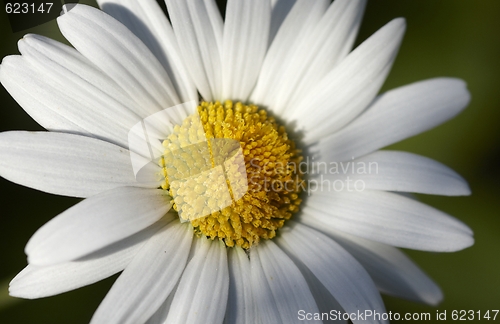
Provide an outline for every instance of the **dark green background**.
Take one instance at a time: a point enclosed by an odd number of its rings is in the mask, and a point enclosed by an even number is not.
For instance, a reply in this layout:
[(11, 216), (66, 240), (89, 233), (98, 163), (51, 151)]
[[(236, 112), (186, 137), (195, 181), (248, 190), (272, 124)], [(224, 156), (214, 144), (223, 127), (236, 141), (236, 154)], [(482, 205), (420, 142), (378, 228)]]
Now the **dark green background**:
[[(453, 168), (469, 181), (473, 194), (469, 197), (452, 197), (420, 196), (421, 200), (462, 220), (474, 230), (476, 242), (472, 248), (453, 254), (406, 251), (442, 287), (446, 298), (437, 308), (384, 296), (388, 312), (431, 312), (434, 316), (436, 309), (448, 311), (448, 321), (452, 310), (477, 310), (500, 309), (500, 220), (499, 216), (500, 198), (500, 108), (500, 33), (500, 1), (492, 0), (370, 0), (358, 41), (363, 40), (394, 17), (406, 17), (408, 28), (399, 56), (383, 90), (423, 79), (441, 76), (459, 77), (467, 81), (472, 97), (471, 105), (458, 117), (435, 129), (392, 146), (392, 149), (408, 151), (430, 157)], [(114, 278), (78, 290), (53, 297), (30, 301), (12, 298), (7, 295), (8, 281), (26, 265), (26, 259), (23, 250), (27, 241), (37, 228), (79, 200), (54, 196), (16, 185), (0, 178), (0, 261), (0, 323), (86, 323), (113, 282)], [(0, 93), (0, 131), (13, 130), (42, 130), (21, 108), (2, 87)], [(27, 31), (62, 40), (55, 21), (45, 24), (24, 32), (12, 33), (2, 7), (0, 13), (0, 57), (18, 53), (16, 43)], [(93, 3), (89, 0), (82, 3)]]

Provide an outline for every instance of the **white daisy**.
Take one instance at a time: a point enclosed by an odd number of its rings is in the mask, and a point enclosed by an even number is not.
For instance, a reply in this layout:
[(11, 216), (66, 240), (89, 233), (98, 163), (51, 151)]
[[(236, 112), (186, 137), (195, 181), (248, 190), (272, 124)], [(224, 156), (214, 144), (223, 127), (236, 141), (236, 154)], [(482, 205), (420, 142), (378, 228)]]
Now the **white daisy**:
[[(301, 314), (317, 314), (337, 309), (350, 313), (369, 310), (383, 314), (385, 310), (379, 292), (436, 305), (443, 298), (440, 289), (396, 247), (433, 251), (457, 251), (473, 244), (472, 231), (458, 220), (397, 192), (454, 195), (469, 195), (467, 183), (456, 173), (436, 161), (408, 153), (378, 149), (434, 127), (458, 114), (470, 101), (463, 81), (449, 78), (429, 79), (377, 95), (396, 56), (406, 26), (403, 19), (394, 19), (351, 52), (366, 1), (358, 0), (283, 0), (228, 1), (224, 22), (213, 0), (166, 0), (170, 23), (154, 0), (98, 0), (103, 11), (79, 4), (58, 18), (59, 27), (73, 48), (38, 35), (27, 35), (18, 43), (21, 54), (4, 58), (0, 70), (0, 81), (27, 113), (50, 132), (5, 132), (0, 135), (0, 175), (13, 182), (58, 195), (87, 198), (41, 227), (25, 246), (29, 264), (10, 284), (10, 295), (25, 298), (46, 297), (88, 285), (124, 270), (94, 315), (92, 323), (273, 323), (322, 322), (314, 317), (301, 321)], [(217, 205), (223, 199), (217, 176), (190, 178), (192, 189), (184, 192), (174, 185), (169, 167), (177, 167), (177, 155), (168, 152), (198, 142), (193, 129), (196, 111), (183, 104), (195, 100), (212, 167), (217, 149), (213, 137), (236, 141), (245, 164), (227, 164), (221, 182), (232, 186), (230, 206)], [(176, 106), (153, 124), (166, 150), (162, 157), (142, 168), (136, 178), (131, 157), (140, 153), (128, 142), (131, 128), (172, 106)], [(327, 172), (314, 175), (291, 167), (314, 157), (332, 167), (376, 162), (377, 172)], [(325, 184), (360, 182), (364, 190), (333, 190)], [(293, 189), (267, 190), (257, 186), (274, 179), (282, 185), (291, 181)], [(203, 162), (197, 150), (183, 149), (183, 164)], [(238, 199), (233, 179), (249, 189)], [(181, 214), (202, 205), (202, 214)], [(370, 318), (367, 322), (387, 322), (382, 318)]]

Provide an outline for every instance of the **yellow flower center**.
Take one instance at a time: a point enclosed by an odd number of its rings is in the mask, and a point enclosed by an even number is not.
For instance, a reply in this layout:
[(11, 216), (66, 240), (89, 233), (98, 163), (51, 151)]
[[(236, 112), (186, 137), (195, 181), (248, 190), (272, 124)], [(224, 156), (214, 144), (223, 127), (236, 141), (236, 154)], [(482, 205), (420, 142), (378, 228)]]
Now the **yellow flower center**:
[(216, 102), (201, 102), (196, 113), (184, 119), (182, 125), (176, 125), (172, 133), (163, 143), (164, 153), (159, 162), (163, 171), (164, 181), (161, 188), (168, 190), (174, 201), (173, 207), (179, 214), (181, 221), (189, 221), (198, 233), (214, 239), (223, 240), (227, 246), (231, 247), (236, 245), (247, 249), (261, 240), (274, 238), (277, 230), (298, 210), (301, 200), (299, 196), (303, 183), (299, 167), (302, 157), (294, 142), (289, 139), (284, 127), (278, 125), (274, 118), (268, 116), (265, 111), (254, 105), (247, 105), (227, 101), (223, 104)]

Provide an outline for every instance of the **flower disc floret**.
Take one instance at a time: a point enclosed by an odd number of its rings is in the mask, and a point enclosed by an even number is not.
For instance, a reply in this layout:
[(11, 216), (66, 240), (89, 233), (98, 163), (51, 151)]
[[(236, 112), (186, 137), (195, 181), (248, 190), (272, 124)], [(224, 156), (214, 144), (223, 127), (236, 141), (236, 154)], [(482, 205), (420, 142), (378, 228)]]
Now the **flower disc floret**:
[(263, 239), (271, 239), (276, 236), (276, 232), (299, 208), (301, 201), (300, 194), (303, 183), (302, 176), (297, 167), (302, 157), (293, 140), (288, 137), (285, 127), (280, 125), (262, 109), (255, 105), (246, 105), (240, 102), (234, 103), (228, 100), (223, 103), (217, 102), (201, 102), (196, 113), (184, 119), (183, 124), (174, 126), (174, 132), (162, 143), (165, 150), (160, 162), (164, 178), (162, 188), (168, 190), (174, 201), (174, 209), (178, 211), (181, 220), (189, 221), (199, 234), (215, 239), (223, 240), (227, 247), (239, 246), (246, 249)]

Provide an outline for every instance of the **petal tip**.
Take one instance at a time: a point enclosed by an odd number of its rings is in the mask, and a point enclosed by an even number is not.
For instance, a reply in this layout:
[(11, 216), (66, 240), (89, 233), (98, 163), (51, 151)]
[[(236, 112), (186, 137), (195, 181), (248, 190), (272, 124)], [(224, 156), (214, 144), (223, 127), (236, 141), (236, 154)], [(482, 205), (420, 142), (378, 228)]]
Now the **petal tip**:
[(394, 18), (390, 23), (397, 24), (401, 27), (405, 28), (406, 26), (406, 19), (403, 17), (396, 17), (398, 18)]
[(17, 59), (14, 57), (20, 57), (20, 55), (7, 55), (9, 56), (5, 56), (0, 63), (0, 67), (3, 66), (8, 65), (13, 63), (12, 61)]
[(44, 38), (43, 36), (32, 33), (29, 33), (25, 35), (20, 39), (19, 40), (17, 44), (20, 51), (22, 53), (21, 49), (22, 47), (31, 46), (31, 47), (35, 46), (36, 43), (44, 40)]
[(70, 3), (68, 4), (64, 4), (61, 11), (60, 16), (62, 16), (69, 12), (71, 10), (78, 6), (78, 4), (74, 3)]
[(468, 183), (464, 180), (463, 183), (463, 187), (461, 188), (460, 195), (463, 196), (469, 196), (473, 193), (472, 192)]
[(16, 277), (12, 279), (10, 283), (9, 282), (8, 292), (11, 297), (28, 299), (32, 299), (37, 298), (33, 295), (31, 295), (26, 292), (26, 289), (23, 289), (22, 285), (22, 281), (20, 276), (22, 273), (21, 271)]
[(461, 239), (458, 239), (449, 246), (444, 252), (455, 252), (463, 250), (470, 247), (475, 244), (475, 240), (474, 238), (471, 230), (467, 227), (467, 229), (469, 229), (471, 233), (467, 233), (466, 235), (463, 235)]
[(9, 296), (16, 298), (29, 299), (34, 299), (38, 298), (36, 295), (27, 293), (24, 289), (20, 289), (17, 287), (11, 287), (10, 285), (9, 290)]
[(469, 90), (467, 86), (467, 82), (462, 79), (458, 78), (448, 77), (443, 77), (441, 78), (435, 78), (438, 80), (448, 83), (447, 86), (451, 88), (454, 88), (456, 92), (455, 91), (456, 96), (462, 98), (462, 100), (465, 104), (465, 106), (467, 106), (471, 99), (471, 95)]
[(406, 19), (403, 17), (397, 17), (399, 18), (395, 18), (388, 23), (387, 26), (395, 29), (401, 32), (402, 35), (405, 32), (407, 24), (406, 23)]
[(430, 295), (428, 296), (424, 299), (427, 304), (431, 306), (438, 306), (442, 301), (444, 296), (440, 288), (434, 295)]

